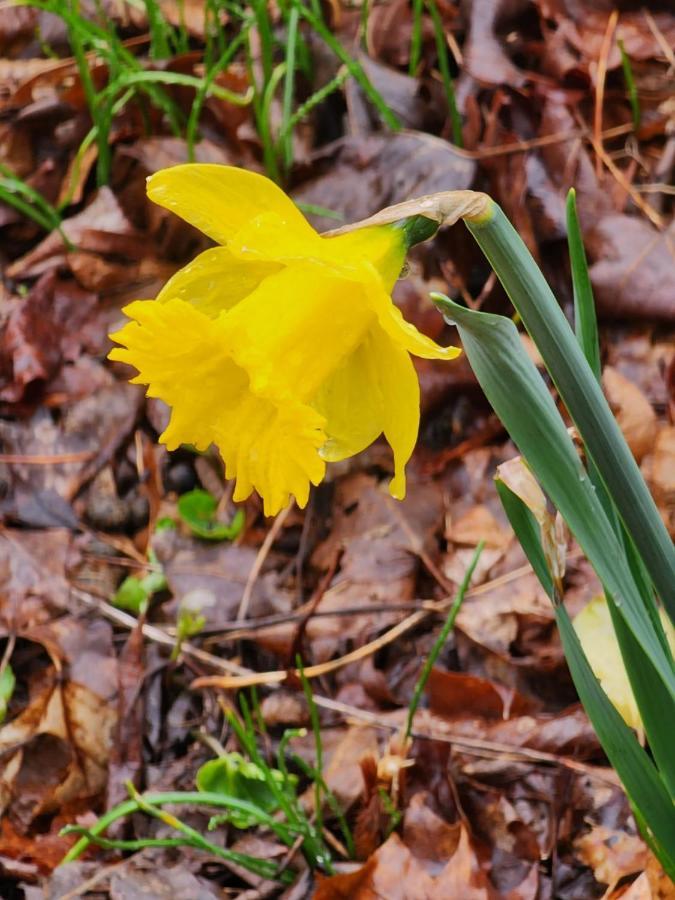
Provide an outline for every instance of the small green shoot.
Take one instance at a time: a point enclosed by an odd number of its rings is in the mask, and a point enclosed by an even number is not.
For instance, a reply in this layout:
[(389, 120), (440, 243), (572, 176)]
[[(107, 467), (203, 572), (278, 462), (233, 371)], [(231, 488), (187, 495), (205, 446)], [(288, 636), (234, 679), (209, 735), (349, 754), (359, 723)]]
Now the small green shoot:
[(419, 706), (425, 686), (441, 651), (446, 642), (449, 635), (452, 630), (477, 564), (484, 548), (486, 542), (482, 541), (478, 544), (449, 610), (444, 623), (435, 642), (434, 643), (415, 685), (412, 698), (409, 706), (405, 732), (405, 744), (411, 735), (415, 714)]
[(450, 72), (449, 52), (442, 20), (435, 0), (426, 0), (433, 24), (439, 67), (446, 96), (450, 118), (454, 145), (463, 148), (462, 123), (457, 104), (453, 81)]
[(16, 684), (16, 679), (11, 666), (8, 661), (0, 671), (0, 724), (3, 722), (6, 716), (9, 703), (13, 694)]
[(320, 205), (300, 201), (296, 201), (296, 206), (305, 214), (319, 216), (340, 222), (344, 222), (345, 218), (341, 212), (324, 207)]
[(61, 228), (61, 218), (57, 210), (37, 191), (17, 176), (5, 165), (0, 164), (0, 201), (8, 204), (47, 231), (58, 230), (69, 250), (73, 250), (73, 246)]
[(195, 535), (205, 540), (214, 541), (233, 540), (241, 533), (245, 519), (244, 511), (239, 507), (230, 523), (223, 523), (216, 519), (217, 507), (217, 500), (208, 492), (201, 489), (196, 489), (182, 495), (178, 501), (178, 512), (181, 519)]
[(173, 663), (178, 659), (184, 642), (197, 635), (201, 632), (206, 624), (206, 617), (202, 614), (198, 608), (193, 608), (191, 601), (191, 594), (189, 593), (183, 599), (178, 610), (176, 625), (176, 640), (170, 658)]
[(413, 18), (412, 29), (410, 54), (408, 74), (412, 77), (416, 76), (421, 60), (424, 0), (413, 0), (412, 7), (412, 14)]
[[(259, 809), (271, 814), (279, 807), (275, 795), (268, 787), (268, 779), (264, 770), (256, 763), (246, 760), (240, 753), (231, 752), (201, 765), (197, 773), (196, 784), (199, 791), (221, 794), (246, 801)], [(253, 827), (259, 822), (258, 818), (250, 813), (233, 811), (225, 814), (225, 818), (235, 827), (242, 830)], [(268, 766), (271, 777), (276, 780), (280, 789), (294, 791), (298, 778)]]
[(618, 38), (617, 42), (621, 57), (622, 68), (628, 96), (631, 108), (633, 124), (635, 130), (639, 129), (641, 121), (641, 111), (637, 88), (630, 59), (625, 49), (623, 40)]
[[(148, 571), (143, 577), (129, 576), (125, 578), (111, 599), (112, 604), (117, 608), (126, 610), (137, 616), (144, 615), (148, 610), (152, 597), (167, 587), (167, 582), (161, 567), (159, 571), (155, 570)], [(150, 550), (148, 556), (149, 563), (156, 567), (160, 565), (154, 551)]]
[[(315, 744), (315, 769), (322, 777), (323, 769), (323, 751), (321, 733), (321, 728), (318, 709), (315, 703), (311, 686), (305, 674), (302, 660), (299, 653), (296, 657), (296, 664), (307, 704), (309, 709), (310, 718)], [(323, 829), (322, 810), (323, 803), (322, 792), (323, 777), (314, 780), (315, 792), (315, 812), (318, 831), (320, 835)]]

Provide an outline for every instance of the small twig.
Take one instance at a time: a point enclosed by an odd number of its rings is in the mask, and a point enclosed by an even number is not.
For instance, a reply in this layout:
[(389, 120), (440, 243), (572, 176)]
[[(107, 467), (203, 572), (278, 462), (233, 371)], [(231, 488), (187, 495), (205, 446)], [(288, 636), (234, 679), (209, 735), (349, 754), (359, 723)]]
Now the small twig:
[[(108, 619), (128, 629), (133, 629), (137, 627), (138, 621), (135, 617), (80, 589), (72, 588), (71, 594), (87, 606), (95, 609)], [(210, 654), (184, 641), (180, 650), (183, 655), (194, 659), (213, 668), (239, 675), (251, 674), (251, 671), (225, 659)], [(144, 636), (155, 642), (173, 648), (176, 638), (157, 626), (146, 623), (141, 626)]]
[[(304, 673), (307, 678), (316, 678), (337, 670), (353, 662), (359, 661), (373, 654), (416, 626), (428, 616), (428, 611), (424, 610), (412, 614), (377, 638), (359, 648), (336, 659), (305, 668)], [(217, 687), (228, 690), (259, 685), (281, 684), (291, 675), (299, 678), (301, 673), (296, 669), (289, 670), (275, 670), (261, 673), (253, 672), (243, 675), (207, 676), (195, 679), (190, 686), (194, 689), (209, 687)]]
[(657, 228), (661, 230), (665, 229), (665, 223), (661, 215), (649, 204), (642, 198), (639, 192), (626, 177), (619, 167), (614, 162), (601, 144), (592, 137), (591, 141), (598, 158), (607, 168), (620, 185), (624, 188), (631, 197), (633, 201)]
[(78, 452), (66, 453), (47, 455), (31, 455), (0, 453), (0, 463), (4, 463), (10, 465), (55, 465), (85, 462), (95, 457), (96, 453), (92, 451), (80, 451)]
[(91, 877), (81, 883), (80, 885), (64, 894), (58, 896), (55, 900), (73, 900), (92, 890), (98, 884), (106, 878), (113, 872), (121, 867), (125, 867), (129, 860), (123, 859), (109, 865), (100, 867)]
[(295, 502), (291, 501), (288, 506), (277, 515), (264, 540), (259, 550), (247, 580), (237, 614), (239, 620), (247, 619), (249, 605), (253, 589), (264, 563), (287, 518), (294, 507)]
[[(611, 48), (611, 42), (617, 25), (619, 14), (617, 10), (613, 10), (609, 16), (599, 55), (596, 77), (594, 117), (594, 143), (602, 148), (602, 119), (605, 85), (608, 59)], [(599, 157), (596, 161), (596, 174), (599, 179), (601, 172), (601, 162)]]
[(671, 70), (675, 70), (675, 52), (659, 28), (651, 13), (647, 9), (643, 9), (643, 14), (652, 33), (669, 63)]

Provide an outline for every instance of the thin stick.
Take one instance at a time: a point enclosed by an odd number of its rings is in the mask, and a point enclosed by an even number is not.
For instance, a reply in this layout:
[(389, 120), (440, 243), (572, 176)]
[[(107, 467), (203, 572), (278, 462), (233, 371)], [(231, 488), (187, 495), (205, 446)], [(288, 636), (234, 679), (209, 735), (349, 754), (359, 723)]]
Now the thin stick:
[(425, 687), (434, 665), (453, 627), (478, 561), (486, 543), (482, 540), (478, 545), (449, 611), (445, 622), (425, 662), (419, 677), (415, 685), (412, 699), (409, 705), (405, 733), (406, 742), (411, 735), (413, 722)]
[[(135, 617), (80, 589), (72, 588), (70, 594), (87, 606), (95, 609), (107, 618), (117, 624), (129, 629), (135, 629), (138, 625), (138, 621)], [(251, 671), (234, 663), (203, 651), (186, 642), (181, 645), (181, 653), (213, 668), (240, 675), (251, 673)], [(176, 638), (159, 627), (146, 623), (141, 626), (143, 635), (154, 642), (174, 648)]]
[(648, 203), (643, 198), (605, 150), (601, 143), (597, 143), (593, 137), (592, 143), (598, 158), (607, 168), (620, 185), (627, 191), (633, 201), (657, 228), (661, 230), (665, 229), (665, 223), (661, 215)]
[(288, 516), (294, 507), (296, 501), (291, 501), (288, 506), (277, 515), (264, 540), (259, 550), (247, 580), (237, 614), (237, 620), (246, 620), (250, 603), (252, 592), (263, 565)]
[[(602, 146), (602, 118), (604, 98), (604, 93), (608, 59), (611, 48), (611, 43), (618, 20), (619, 14), (617, 10), (613, 10), (609, 17), (600, 50), (596, 78), (595, 102), (594, 115), (594, 141), (597, 145)], [(601, 173), (601, 161), (598, 157), (596, 161), (596, 174), (599, 179)]]
[(48, 455), (36, 455), (6, 454), (0, 453), (0, 463), (4, 463), (10, 465), (53, 465), (75, 463), (88, 461), (96, 455), (94, 451), (80, 451), (76, 452)]
[(651, 13), (647, 10), (643, 8), (643, 14), (651, 31), (658, 43), (665, 57), (668, 61), (671, 69), (675, 70), (675, 53), (665, 37), (659, 28)]
[[(333, 660), (305, 668), (304, 673), (306, 678), (315, 678), (342, 668), (350, 663), (359, 661), (376, 652), (416, 626), (430, 614), (426, 609), (409, 616), (374, 640), (353, 651)], [(292, 674), (299, 678), (301, 673), (296, 669), (289, 670), (277, 670), (260, 673), (253, 672), (243, 675), (208, 676), (195, 679), (189, 687), (195, 689), (206, 687), (217, 687), (228, 690), (259, 685), (281, 684)]]

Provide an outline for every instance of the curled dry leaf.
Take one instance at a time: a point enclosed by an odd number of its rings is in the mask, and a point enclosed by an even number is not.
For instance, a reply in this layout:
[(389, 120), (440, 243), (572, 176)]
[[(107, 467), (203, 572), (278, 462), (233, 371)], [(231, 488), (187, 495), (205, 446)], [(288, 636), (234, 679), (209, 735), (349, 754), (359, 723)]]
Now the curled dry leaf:
[(647, 479), (650, 484), (659, 509), (669, 529), (671, 536), (675, 537), (675, 426), (667, 426), (659, 429), (654, 443), (653, 454), (645, 460), (643, 466)]
[(26, 829), (37, 816), (53, 812), (78, 800), (95, 797), (105, 788), (112, 730), (115, 720), (113, 700), (116, 689), (115, 663), (112, 651), (112, 630), (104, 621), (86, 624), (67, 617), (47, 626), (23, 632), (22, 637), (42, 643), (52, 660), (52, 664), (31, 688), (31, 695), (26, 709), (0, 729), (0, 750), (5, 764), (0, 779), (0, 810), (7, 812), (19, 827)]
[(610, 365), (603, 369), (602, 383), (608, 401), (630, 448), (639, 463), (645, 455), (653, 450), (658, 427), (656, 413), (640, 388)]
[(637, 872), (642, 872), (647, 864), (648, 850), (643, 840), (636, 835), (632, 835), (623, 830), (616, 830), (596, 824), (591, 830), (577, 838), (574, 843), (582, 861), (593, 869), (596, 879), (612, 888), (616, 886), (621, 879)]

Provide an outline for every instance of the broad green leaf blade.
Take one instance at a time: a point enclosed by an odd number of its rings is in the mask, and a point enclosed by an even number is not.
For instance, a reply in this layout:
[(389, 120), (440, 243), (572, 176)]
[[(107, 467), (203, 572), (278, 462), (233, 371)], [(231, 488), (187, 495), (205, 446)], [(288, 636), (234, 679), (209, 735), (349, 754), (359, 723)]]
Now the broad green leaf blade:
[(465, 351), (473, 370), (491, 405), (505, 426), (542, 488), (562, 515), (602, 581), (615, 598), (626, 623), (654, 665), (672, 697), (675, 698), (675, 675), (671, 657), (660, 641), (634, 581), (622, 545), (605, 513), (549, 392), (531, 360), (524, 352), (514, 323), (504, 317), (473, 311), (457, 305), (442, 295), (431, 295), (448, 320), (457, 324)]
[(596, 379), (600, 379), (601, 367), (597, 323), (594, 300), (585, 251), (576, 208), (575, 190), (570, 188), (567, 198), (566, 209), (568, 240), (574, 299), (576, 337), (583, 352)]
[[(570, 671), (581, 700), (602, 745), (624, 786), (637, 818), (653, 849), (671, 878), (675, 873), (675, 811), (664, 782), (632, 732), (607, 697), (592, 670), (564, 606), (556, 601), (553, 591), (553, 582), (538, 535), (537, 522), (522, 500), (499, 480), (497, 486), (507, 516), (539, 580), (553, 602), (557, 622)], [(672, 719), (664, 715), (664, 725), (666, 729)], [(628, 634), (620, 616), (616, 617)]]
[(675, 549), (637, 465), (595, 378), (555, 297), (524, 243), (499, 207), (493, 203), (489, 214), (465, 223), (490, 262), (537, 347), (552, 378), (601, 476), (671, 618), (675, 622)]
[(497, 478), (495, 482), (496, 488), (506, 515), (534, 571), (549, 597), (553, 597), (553, 582), (540, 539), (539, 526), (534, 516), (523, 502), (504, 482)]
[(675, 801), (675, 753), (673, 753), (673, 717), (666, 715), (666, 711), (672, 708), (671, 699), (658, 674), (627, 626), (609, 593), (606, 594), (614, 629), (633, 694), (637, 704), (650, 747), (664, 782), (671, 796)]
[(631, 801), (638, 810), (643, 823), (647, 823), (659, 854), (660, 861), (671, 878), (675, 877), (675, 809), (662, 780), (646, 753), (605, 694), (590, 667), (565, 607), (559, 604), (554, 609), (566, 659), (577, 690), (605, 752), (620, 778)]

